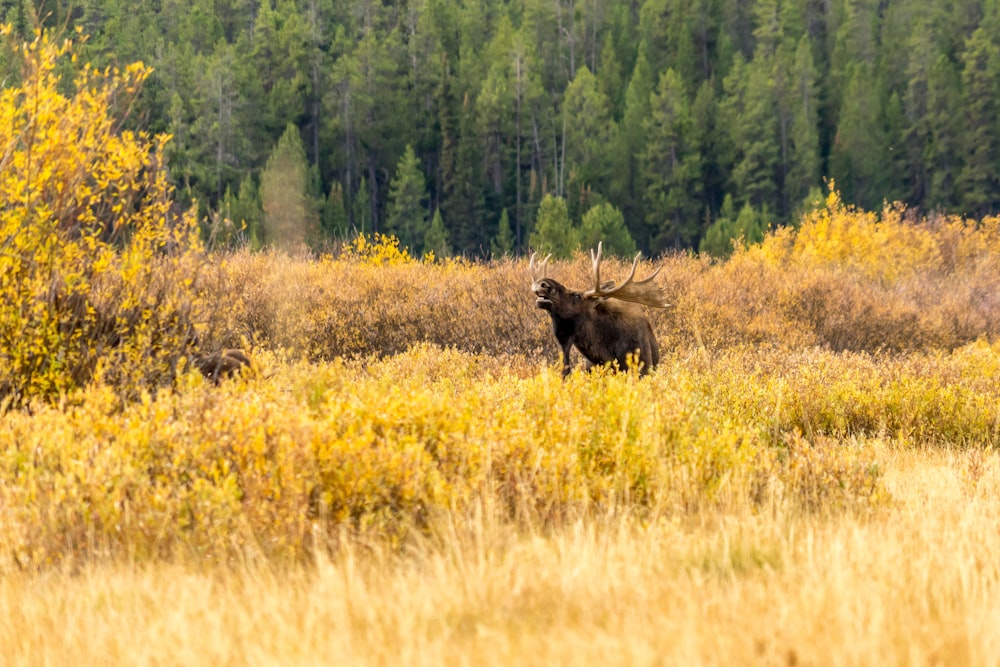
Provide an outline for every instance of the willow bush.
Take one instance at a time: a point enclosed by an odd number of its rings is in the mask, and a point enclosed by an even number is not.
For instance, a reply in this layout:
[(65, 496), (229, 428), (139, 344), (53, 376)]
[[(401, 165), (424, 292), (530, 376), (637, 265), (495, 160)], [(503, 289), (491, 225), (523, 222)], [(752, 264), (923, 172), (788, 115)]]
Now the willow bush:
[[(953, 349), (1000, 334), (1000, 217), (974, 221), (957, 218), (910, 219), (899, 207), (887, 207), (880, 215), (845, 206), (833, 190), (825, 207), (806, 216), (798, 227), (773, 230), (761, 244), (739, 249), (724, 262), (680, 253), (642, 262), (636, 274), (642, 276), (661, 266), (658, 280), (667, 293), (668, 308), (648, 311), (663, 353), (753, 345), (768, 349), (828, 348), (836, 351), (888, 353)], [(525, 260), (502, 259), (488, 264), (419, 260), (400, 253), (392, 239), (356, 240), (356, 249), (317, 259), (274, 251), (261, 254), (237, 252), (226, 255), (217, 298), (232, 306), (231, 327), (236, 338), (244, 337), (262, 346), (298, 350), (313, 359), (395, 354), (418, 342), (492, 354), (519, 354), (555, 358), (557, 351), (547, 315), (535, 307)], [(590, 258), (579, 252), (573, 259), (553, 262), (548, 274), (573, 289), (588, 289), (592, 280)], [(607, 277), (624, 277), (630, 264), (608, 258), (603, 269)]]
[[(161, 157), (169, 137), (128, 130), (123, 123), (133, 99), (151, 70), (140, 63), (99, 71), (87, 66), (63, 66), (74, 59), (74, 43), (39, 32), (31, 42), (10, 45), (22, 67), (20, 81), (0, 91), (0, 344), (0, 394), (13, 404), (64, 395), (95, 379), (106, 378), (126, 393), (168, 382), (211, 320), (209, 302), (199, 295), (202, 250), (194, 214), (174, 211), (173, 194)], [(10, 44), (12, 30), (5, 26), (0, 32)]]
[[(0, 569), (35, 569), (96, 558), (229, 560), (260, 556), (278, 562), (293, 562), (345, 539), (376, 540), (394, 547), (478, 515), (502, 523), (544, 530), (587, 518), (620, 514), (639, 520), (694, 516), (703, 512), (873, 510), (887, 497), (871, 452), (863, 443), (848, 447), (803, 429), (793, 409), (776, 408), (765, 392), (773, 378), (747, 376), (746, 386), (710, 391), (718, 366), (672, 362), (650, 377), (615, 373), (576, 374), (564, 381), (558, 369), (421, 345), (392, 358), (294, 364), (261, 352), (261, 374), (213, 386), (197, 374), (184, 374), (177, 386), (122, 404), (108, 387), (90, 387), (72, 407), (38, 405), (33, 412), (11, 411), (0, 425)], [(822, 387), (803, 380), (801, 388), (821, 393)], [(752, 410), (746, 396), (757, 396), (761, 406)]]

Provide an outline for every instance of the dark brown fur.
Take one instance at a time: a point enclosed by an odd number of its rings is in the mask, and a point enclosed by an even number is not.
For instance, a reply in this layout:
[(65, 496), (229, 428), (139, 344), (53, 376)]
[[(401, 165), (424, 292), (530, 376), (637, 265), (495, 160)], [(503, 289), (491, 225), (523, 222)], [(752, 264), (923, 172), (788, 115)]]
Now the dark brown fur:
[(193, 363), (203, 375), (216, 385), (224, 378), (232, 377), (245, 368), (251, 367), (251, 362), (249, 358), (243, 351), (236, 349), (226, 349), (216, 353), (196, 355), (193, 359)]
[(543, 278), (534, 284), (537, 307), (548, 311), (551, 316), (555, 335), (562, 350), (563, 376), (570, 374), (570, 348), (574, 345), (587, 360), (587, 367), (613, 363), (620, 369), (626, 369), (637, 354), (640, 374), (645, 374), (659, 363), (659, 354), (657, 342), (651, 325), (639, 306), (612, 298), (602, 299), (586, 298), (582, 292), (571, 291), (551, 278)]

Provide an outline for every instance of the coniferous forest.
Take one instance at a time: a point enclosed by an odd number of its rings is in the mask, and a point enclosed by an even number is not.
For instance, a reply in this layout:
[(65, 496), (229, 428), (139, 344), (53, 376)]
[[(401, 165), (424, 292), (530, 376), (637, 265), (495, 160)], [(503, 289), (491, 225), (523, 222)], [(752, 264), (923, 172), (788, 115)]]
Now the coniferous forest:
[[(792, 223), (834, 183), (845, 201), (874, 211), (894, 200), (925, 213), (939, 211), (977, 217), (1000, 211), (1000, 2), (988, 0), (521, 0), (0, 0), (0, 20), (26, 36), (37, 26), (83, 32), (87, 61), (101, 68), (141, 61), (155, 68), (135, 106), (120, 110), (127, 124), (172, 136), (166, 155), (181, 205), (197, 204), (208, 234), (217, 243), (275, 244), (291, 229), (306, 241), (342, 238), (354, 231), (392, 233), (413, 250), (481, 257), (546, 245), (559, 254), (600, 239), (620, 252), (695, 248), (722, 255), (733, 237), (757, 238), (768, 225)], [(0, 81), (17, 77), (10, 56), (0, 55)]]

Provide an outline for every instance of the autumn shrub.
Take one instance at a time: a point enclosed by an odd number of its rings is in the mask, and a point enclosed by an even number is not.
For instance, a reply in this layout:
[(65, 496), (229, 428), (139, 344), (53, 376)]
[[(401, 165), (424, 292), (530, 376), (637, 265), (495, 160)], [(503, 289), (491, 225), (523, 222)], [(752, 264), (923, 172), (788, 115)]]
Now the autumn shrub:
[[(15, 47), (23, 69), (20, 82), (0, 91), (0, 293), (0, 394), (17, 405), (35, 397), (57, 397), (102, 376), (127, 393), (145, 386), (155, 386), (174, 376), (191, 344), (206, 333), (212, 311), (199, 295), (200, 244), (193, 215), (174, 213), (171, 187), (159, 160), (167, 138), (124, 129), (122, 118), (150, 70), (140, 63), (99, 72), (88, 66), (73, 68), (72, 80), (58, 74), (74, 54), (72, 41), (55, 42), (48, 34), (37, 33), (32, 42)], [(3, 39), (12, 40), (10, 27), (2, 29)]]
[(762, 423), (772, 444), (783, 447), (785, 433), (799, 432), (809, 439), (824, 438), (843, 441), (859, 437), (885, 437), (902, 443), (956, 446), (977, 445), (994, 446), (1000, 442), (1000, 414), (996, 406), (1000, 391), (1000, 357), (997, 346), (981, 341), (950, 351), (932, 351), (902, 355), (858, 353), (833, 353), (815, 348), (793, 351), (738, 348), (692, 357), (686, 362), (696, 368), (706, 400), (726, 406), (726, 412), (738, 421)]
[[(716, 364), (671, 362), (650, 377), (602, 372), (574, 375), (564, 381), (557, 369), (519, 366), (511, 372), (505, 360), (424, 345), (384, 359), (307, 363), (261, 352), (261, 374), (212, 386), (196, 374), (184, 374), (177, 386), (122, 404), (109, 387), (91, 386), (74, 405), (11, 412), (0, 426), (0, 568), (40, 568), (94, 558), (223, 560), (254, 557), (293, 562), (344, 537), (403, 547), (410, 538), (477, 515), (539, 530), (584, 518), (620, 512), (635, 517), (694, 516), (702, 512), (752, 511), (774, 505), (807, 512), (839, 507), (870, 512), (885, 498), (878, 472), (858, 430), (858, 446), (838, 449), (795, 416), (802, 413), (769, 392), (786, 380), (780, 370), (722, 377)], [(733, 367), (751, 367), (752, 354), (731, 359)], [(823, 387), (802, 381), (799, 388), (821, 395)], [(977, 426), (955, 419), (955, 430)]]
[(236, 334), (262, 346), (293, 350), (315, 360), (400, 353), (416, 342), (496, 354), (525, 354), (551, 346), (548, 320), (535, 310), (525, 265), (509, 259), (485, 265), (403, 259), (386, 250), (375, 250), (373, 255), (348, 254), (344, 256), (307, 259), (275, 251), (259, 254), (238, 252), (221, 259), (228, 281), (225, 293), (219, 296), (231, 306)]
[[(833, 191), (825, 208), (807, 215), (799, 227), (775, 230), (759, 245), (739, 249), (725, 261), (679, 253), (641, 262), (636, 274), (641, 277), (660, 267), (658, 279), (668, 297), (666, 309), (646, 309), (664, 353), (754, 345), (766, 348), (801, 349), (818, 346), (837, 351), (879, 353), (953, 349), (1000, 334), (1000, 218), (975, 222), (954, 218), (913, 219), (897, 207), (888, 207), (879, 215), (846, 207)], [(393, 238), (358, 239), (336, 256), (317, 259), (274, 252), (262, 254), (233, 253), (223, 259), (227, 281), (220, 299), (233, 306), (234, 337), (301, 351), (314, 359), (398, 353), (417, 341), (494, 354), (526, 354), (554, 360), (558, 352), (547, 315), (535, 308), (525, 259), (506, 259), (487, 264), (416, 260), (401, 251)], [(590, 257), (579, 251), (569, 260), (551, 260), (548, 274), (574, 290), (589, 289), (593, 280)], [(620, 259), (604, 259), (605, 276), (626, 275), (630, 265)]]

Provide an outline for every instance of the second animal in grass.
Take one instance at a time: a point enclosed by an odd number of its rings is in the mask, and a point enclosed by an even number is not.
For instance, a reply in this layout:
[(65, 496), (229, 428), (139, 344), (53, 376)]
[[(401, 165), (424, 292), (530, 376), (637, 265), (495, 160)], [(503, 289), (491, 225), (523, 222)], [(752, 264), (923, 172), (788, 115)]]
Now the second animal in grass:
[(596, 254), (591, 250), (594, 278), (594, 287), (585, 291), (573, 291), (545, 275), (549, 256), (537, 263), (533, 253), (529, 265), (537, 307), (548, 311), (552, 319), (554, 333), (562, 350), (563, 376), (570, 374), (570, 350), (574, 345), (587, 361), (587, 367), (613, 363), (622, 371), (637, 360), (640, 374), (644, 374), (657, 365), (659, 358), (658, 346), (651, 324), (638, 304), (659, 308), (666, 307), (664, 291), (653, 280), (659, 272), (659, 268), (643, 280), (635, 281), (634, 277), (641, 253), (637, 254), (628, 275), (620, 284), (613, 281), (602, 282), (600, 274), (602, 246), (599, 242)]

